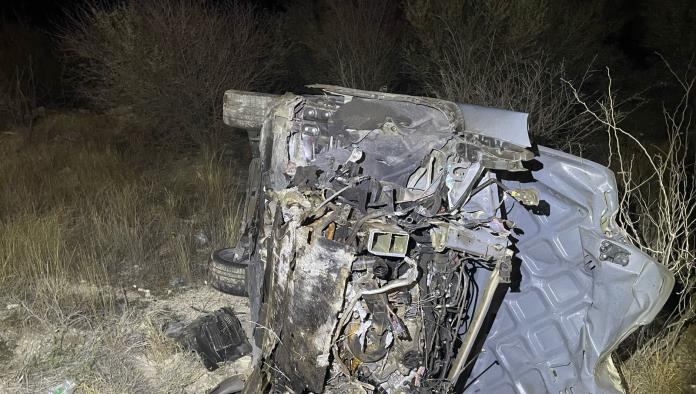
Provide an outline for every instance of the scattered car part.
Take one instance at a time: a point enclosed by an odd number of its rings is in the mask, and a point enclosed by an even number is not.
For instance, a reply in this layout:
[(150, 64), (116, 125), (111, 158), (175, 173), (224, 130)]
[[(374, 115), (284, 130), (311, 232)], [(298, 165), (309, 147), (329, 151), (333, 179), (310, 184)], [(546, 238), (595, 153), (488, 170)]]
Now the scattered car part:
[(252, 320), (257, 322), (253, 340), (254, 369), (243, 390), (248, 393), (273, 391), (302, 392), (488, 392), (499, 393), (574, 392), (622, 392), (609, 354), (631, 332), (654, 317), (672, 289), (674, 279), (667, 270), (625, 240), (614, 219), (618, 205), (614, 176), (607, 168), (567, 154), (542, 147), (533, 152), (527, 131), (527, 114), (449, 102), (444, 100), (317, 85), (322, 95), (268, 95), (235, 91), (225, 92), (224, 119), (228, 125), (246, 129), (259, 155), (249, 182), (255, 194), (247, 199), (244, 222), (250, 245), (248, 279)]
[(70, 379), (63, 380), (64, 381), (48, 390), (48, 394), (70, 394), (74, 393), (76, 388), (78, 386), (76, 382)]
[(218, 363), (226, 361), (233, 361), (251, 352), (251, 347), (247, 340), (246, 335), (242, 327), (240, 322), (235, 315), (233, 310), (229, 308), (223, 308), (210, 315), (203, 316), (200, 320), (200, 325), (196, 335), (196, 343), (198, 348), (198, 352), (201, 356), (206, 367), (210, 370), (216, 369)]
[(405, 257), (408, 249), (409, 238), (409, 234), (397, 227), (393, 227), (377, 224), (373, 224), (369, 231), (367, 250), (368, 252), (379, 256), (394, 257)]
[(180, 323), (172, 324), (165, 329), (165, 335), (178, 341), (185, 349), (196, 352), (200, 356), (205, 367), (211, 371), (218, 368), (218, 363), (236, 360), (250, 353), (252, 349), (240, 322), (231, 308), (226, 307), (200, 317), (187, 325)]
[(218, 290), (228, 294), (239, 296), (248, 296), (248, 290), (247, 271), (249, 260), (244, 248), (238, 247), (234, 248), (226, 248), (214, 251), (211, 256), (208, 273), (211, 286)]

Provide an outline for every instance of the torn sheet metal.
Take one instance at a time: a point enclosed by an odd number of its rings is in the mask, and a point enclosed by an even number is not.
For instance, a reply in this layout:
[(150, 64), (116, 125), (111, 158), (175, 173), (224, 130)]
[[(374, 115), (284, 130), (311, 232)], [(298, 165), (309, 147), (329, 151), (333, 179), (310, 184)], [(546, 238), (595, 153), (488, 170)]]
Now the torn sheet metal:
[[(298, 249), (295, 258), (295, 265), (283, 308), (282, 320), (283, 330), (274, 354), (275, 378), (276, 385), (290, 388), (296, 392), (310, 391), (319, 393), (323, 391), (325, 378), (329, 366), (331, 339), (336, 327), (346, 285), (354, 257), (347, 249), (345, 245), (321, 237)], [(301, 238), (309, 235), (307, 233), (299, 232)]]
[(509, 142), (516, 145), (526, 147), (531, 145), (527, 128), (528, 114), (494, 108), (484, 107), (466, 104), (460, 104), (459, 107), (464, 120), (465, 130), (485, 136)]

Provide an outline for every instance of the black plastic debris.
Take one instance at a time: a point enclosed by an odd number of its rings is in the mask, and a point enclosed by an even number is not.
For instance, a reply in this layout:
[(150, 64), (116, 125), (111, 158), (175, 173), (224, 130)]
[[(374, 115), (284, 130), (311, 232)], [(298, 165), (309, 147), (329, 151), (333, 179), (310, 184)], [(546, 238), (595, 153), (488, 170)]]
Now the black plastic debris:
[(218, 368), (218, 363), (236, 360), (250, 353), (251, 348), (240, 322), (231, 308), (225, 307), (214, 312), (198, 318), (186, 326), (179, 324), (172, 325), (165, 330), (166, 335), (179, 341), (186, 349), (194, 351), (200, 355), (204, 365), (208, 370), (212, 371)]

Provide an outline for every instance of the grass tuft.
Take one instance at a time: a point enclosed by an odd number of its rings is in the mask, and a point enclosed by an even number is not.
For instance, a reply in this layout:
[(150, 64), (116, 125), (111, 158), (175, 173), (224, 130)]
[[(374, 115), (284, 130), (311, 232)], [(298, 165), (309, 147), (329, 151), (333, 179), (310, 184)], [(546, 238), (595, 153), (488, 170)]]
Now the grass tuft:
[[(621, 370), (632, 394), (673, 393), (696, 393), (696, 333), (696, 325), (692, 326), (680, 335), (677, 344), (672, 347), (646, 345), (638, 350), (627, 360), (621, 364)], [(657, 337), (656, 341), (665, 340)]]

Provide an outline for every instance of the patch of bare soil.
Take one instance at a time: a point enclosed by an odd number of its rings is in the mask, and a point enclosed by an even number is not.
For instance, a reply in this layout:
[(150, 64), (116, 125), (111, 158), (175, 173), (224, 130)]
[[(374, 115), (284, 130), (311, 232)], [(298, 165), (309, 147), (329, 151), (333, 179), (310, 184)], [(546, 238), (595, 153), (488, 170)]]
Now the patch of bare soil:
[(125, 292), (122, 302), (124, 306), (120, 312), (88, 317), (79, 313), (64, 315), (57, 313), (40, 313), (31, 306), (15, 300), (2, 300), (0, 314), (0, 391), (18, 393), (49, 392), (62, 382), (68, 381), (76, 383), (76, 393), (205, 393), (226, 378), (237, 375), (244, 379), (250, 372), (251, 356), (246, 356), (234, 362), (224, 364), (214, 372), (207, 371), (197, 355), (183, 349), (174, 341), (163, 334), (164, 327), (173, 322), (190, 322), (203, 315), (225, 306), (234, 309), (247, 332), (251, 331), (247, 299), (224, 294), (202, 284), (191, 288), (180, 287), (166, 291), (159, 296), (143, 289), (132, 289)]

